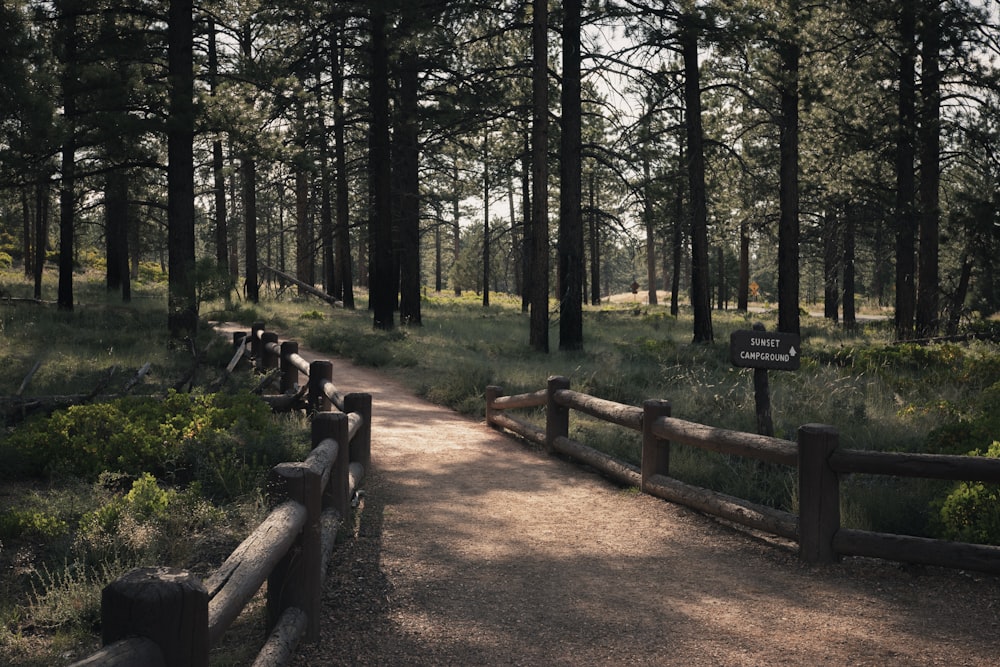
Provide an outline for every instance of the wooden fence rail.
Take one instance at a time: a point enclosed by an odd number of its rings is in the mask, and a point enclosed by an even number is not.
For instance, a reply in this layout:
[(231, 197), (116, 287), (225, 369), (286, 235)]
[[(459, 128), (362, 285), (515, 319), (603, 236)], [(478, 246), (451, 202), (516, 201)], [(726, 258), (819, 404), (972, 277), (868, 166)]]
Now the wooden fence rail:
[[(547, 448), (582, 461), (621, 483), (639, 487), (646, 493), (798, 542), (800, 558), (809, 563), (833, 563), (843, 556), (865, 556), (922, 564), (1000, 573), (1000, 547), (929, 539), (842, 528), (840, 524), (840, 475), (858, 473), (1000, 483), (1000, 460), (981, 457), (873, 452), (839, 448), (839, 434), (832, 426), (809, 424), (799, 427), (796, 442), (717, 428), (671, 418), (669, 401), (649, 400), (640, 407), (623, 405), (570, 390), (567, 378), (550, 377), (545, 390), (505, 397), (500, 386), (486, 388), (486, 418), (489, 425), (510, 431)], [(670, 448), (676, 443), (730, 455), (750, 458), (795, 468), (798, 481), (798, 515), (681, 482), (670, 476)], [(569, 417), (571, 409), (642, 433), (641, 467), (628, 464), (569, 438)], [(506, 413), (510, 410), (545, 407), (545, 427), (540, 427)]]
[(227, 371), (236, 367), (245, 350), (250, 350), (257, 368), (263, 372), (281, 367), (283, 391), (296, 391), (300, 373), (308, 376), (309, 405), (320, 408), (312, 414), (311, 451), (304, 461), (279, 463), (269, 472), (268, 493), (275, 506), (266, 518), (204, 582), (184, 570), (162, 567), (137, 568), (107, 586), (102, 593), (102, 649), (71, 667), (151, 665), (205, 667), (211, 651), (258, 590), (267, 582), (266, 612), (269, 635), (253, 665), (263, 667), (287, 664), (301, 638), (315, 642), (319, 637), (322, 584), (339, 525), (349, 515), (352, 497), (370, 465), (371, 394), (351, 393), (341, 396), (332, 383), (332, 363), (304, 361), (295, 342), (277, 343), (277, 336), (256, 322), (249, 334), (234, 335), (236, 353)]

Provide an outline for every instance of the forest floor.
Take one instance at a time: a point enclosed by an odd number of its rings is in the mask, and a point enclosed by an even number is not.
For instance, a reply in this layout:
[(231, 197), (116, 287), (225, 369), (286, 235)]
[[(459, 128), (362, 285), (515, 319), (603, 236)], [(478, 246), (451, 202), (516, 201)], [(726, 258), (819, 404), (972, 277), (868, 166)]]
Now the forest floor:
[(792, 544), (734, 528), (684, 508), (615, 485), (591, 471), (539, 451), (482, 424), (417, 398), (400, 384), (373, 371), (333, 358), (335, 383), (340, 390), (373, 393), (372, 465), (361, 506), (334, 553), (326, 582), (320, 642), (299, 645), (293, 665), (996, 665), (1000, 654), (1000, 577), (934, 568), (911, 567), (870, 559), (847, 559), (833, 567), (801, 564)]

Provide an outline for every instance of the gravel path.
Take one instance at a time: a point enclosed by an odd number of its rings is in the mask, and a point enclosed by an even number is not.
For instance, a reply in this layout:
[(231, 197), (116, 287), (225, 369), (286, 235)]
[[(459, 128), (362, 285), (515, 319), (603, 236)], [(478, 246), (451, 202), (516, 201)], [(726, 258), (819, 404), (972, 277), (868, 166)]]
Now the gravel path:
[(417, 398), (395, 381), (334, 359), (334, 382), (341, 390), (373, 393), (373, 467), (360, 510), (335, 551), (325, 589), (321, 642), (299, 645), (294, 665), (1000, 665), (1000, 577), (855, 559), (828, 568), (801, 565), (791, 545), (736, 530), (681, 507), (616, 486), (597, 475), (526, 446), (481, 424)]

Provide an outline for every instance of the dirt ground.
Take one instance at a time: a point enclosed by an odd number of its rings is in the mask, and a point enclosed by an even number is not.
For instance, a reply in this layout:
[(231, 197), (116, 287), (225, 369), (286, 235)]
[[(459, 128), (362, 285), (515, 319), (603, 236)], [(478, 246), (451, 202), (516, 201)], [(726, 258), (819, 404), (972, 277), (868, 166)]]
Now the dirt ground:
[(416, 398), (397, 383), (334, 359), (334, 381), (341, 390), (373, 393), (373, 466), (355, 522), (335, 551), (325, 589), (321, 642), (299, 645), (293, 665), (947, 665), (1000, 665), (1000, 577), (854, 558), (826, 568), (801, 564), (791, 544), (742, 531), (678, 506), (612, 484), (592, 472), (539, 451), (476, 422)]

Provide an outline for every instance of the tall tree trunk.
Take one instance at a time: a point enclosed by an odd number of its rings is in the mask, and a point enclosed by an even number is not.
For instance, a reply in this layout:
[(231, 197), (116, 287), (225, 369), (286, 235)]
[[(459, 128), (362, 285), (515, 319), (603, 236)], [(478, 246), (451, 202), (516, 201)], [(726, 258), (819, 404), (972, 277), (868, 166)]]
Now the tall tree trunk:
[(600, 269), (601, 263), (601, 243), (596, 196), (596, 173), (592, 170), (589, 175), (589, 217), (590, 264), (591, 304), (595, 306), (601, 304), (601, 287), (600, 283), (601, 275)]
[(396, 298), (392, 241), (391, 173), (389, 123), (389, 89), (388, 56), (386, 32), (386, 17), (382, 9), (373, 6), (370, 11), (371, 47), (372, 53), (369, 86), (369, 107), (371, 118), (369, 133), (369, 177), (371, 260), (370, 289), (373, 324), (376, 329), (389, 330), (394, 329), (394, 310)]
[(325, 292), (333, 295), (336, 283), (335, 250), (335, 243), (332, 196), (331, 190), (329, 157), (325, 140), (322, 140), (321, 145), (320, 169), (321, 173), (320, 192), (321, 199), (320, 212), (320, 229), (322, 261), (322, 285)]
[(940, 282), (939, 278), (940, 174), (940, 111), (941, 97), (940, 44), (940, 15), (937, 2), (930, 2), (925, 7), (921, 23), (921, 99), (918, 137), (920, 148), (919, 195), (920, 208), (919, 225), (919, 253), (916, 316), (916, 332), (921, 338), (936, 335), (939, 327), (939, 300)]
[(399, 154), (395, 157), (399, 175), (397, 182), (401, 207), (399, 218), (400, 248), (399, 262), (400, 290), (400, 321), (410, 326), (422, 325), (421, 310), (420, 223), (418, 108), (419, 84), (419, 60), (415, 53), (405, 51), (400, 60), (399, 123), (397, 127)]
[(684, 89), (685, 99), (685, 118), (688, 152), (688, 176), (691, 201), (692, 268), (691, 287), (691, 297), (694, 315), (694, 330), (693, 343), (711, 343), (714, 338), (712, 325), (707, 232), (707, 209), (700, 92), (700, 75), (698, 61), (699, 18), (689, 15), (685, 18), (681, 31), (681, 43), (685, 77)]
[(717, 284), (717, 309), (721, 311), (726, 309), (728, 302), (728, 288), (726, 283), (725, 260), (724, 248), (718, 245), (717, 252)]
[(532, 297), (533, 257), (534, 242), (532, 217), (533, 213), (531, 176), (532, 170), (532, 163), (531, 138), (526, 135), (524, 141), (524, 146), (521, 157), (521, 191), (523, 228), (522, 241), (522, 275), (521, 310), (524, 314), (529, 312)]
[(583, 348), (583, 316), (582, 312), (584, 271), (584, 232), (581, 208), (582, 190), (582, 137), (581, 66), (581, 24), (582, 0), (563, 0), (563, 75), (561, 99), (562, 114), (560, 176), (559, 258), (560, 290), (559, 349), (565, 351), (579, 350)]
[(856, 234), (857, 223), (856, 218), (856, 209), (848, 205), (845, 215), (845, 222), (843, 232), (843, 319), (845, 330), (854, 331), (856, 327), (856, 319), (855, 296), (856, 289), (855, 272)]
[[(670, 312), (675, 318), (679, 313), (679, 296), (683, 254), (684, 228), (684, 182), (683, 178), (678, 178), (676, 184), (676, 191), (674, 201), (674, 218), (672, 240), (672, 256), (671, 295)], [(679, 149), (678, 156), (682, 173), (686, 165), (686, 161), (683, 144)]]
[(520, 296), (523, 292), (522, 245), (521, 238), (523, 227), (517, 220), (517, 212), (515, 202), (515, 196), (514, 175), (512, 170), (508, 175), (507, 189), (511, 236), (510, 246), (513, 263), (514, 293)]
[(442, 233), (440, 223), (434, 226), (435, 250), (435, 291), (439, 293), (443, 290), (443, 244)]
[(168, 152), (168, 328), (172, 339), (177, 340), (196, 335), (198, 321), (196, 291), (194, 279), (195, 259), (194, 157), (193, 144), (195, 122), (193, 52), (194, 21), (192, 0), (170, 0), (168, 14), (168, 78), (170, 82), (169, 111), (167, 136)]
[(650, 159), (647, 147), (643, 152), (643, 173), (644, 177), (643, 198), (643, 219), (645, 231), (646, 264), (647, 274), (647, 298), (650, 305), (658, 305), (657, 289), (656, 254), (656, 238), (654, 226), (653, 197), (652, 191)]
[(336, 262), (337, 272), (334, 292), (342, 301), (346, 309), (355, 309), (350, 239), (349, 197), (347, 170), (345, 130), (346, 126), (344, 103), (343, 47), (339, 30), (336, 30), (332, 52), (336, 58), (332, 68), (333, 74), (334, 111), (334, 157), (336, 173)]
[[(453, 165), (452, 181), (453, 185), (453, 195), (451, 201), (452, 208), (451, 215), (452, 237), (453, 241), (452, 250), (453, 267), (458, 265), (460, 260), (461, 243), (460, 210), (460, 175), (457, 160)], [(456, 297), (461, 296), (462, 292), (461, 284), (456, 276), (453, 281), (453, 292)]]
[(128, 174), (123, 166), (111, 170), (106, 177), (105, 194), (106, 279), (107, 290), (121, 290), (123, 302), (129, 302), (131, 295), (130, 287), (128, 234), (129, 226), (128, 214), (129, 208), (129, 195)]
[(547, 0), (534, 0), (531, 27), (531, 55), (532, 61), (531, 84), (532, 113), (531, 128), (531, 215), (532, 237), (531, 260), (531, 319), (528, 334), (530, 347), (539, 352), (549, 352), (549, 196), (548, 192), (549, 174), (549, 101), (548, 52), (549, 7)]
[(483, 307), (489, 307), (490, 275), (490, 263), (491, 247), (489, 211), (490, 207), (490, 178), (488, 161), (489, 157), (489, 130), (488, 125), (484, 130), (483, 145), (483, 189), (484, 201), (483, 220), (482, 283), (483, 287), (482, 300)]
[(960, 324), (973, 273), (973, 265), (972, 254), (967, 246), (963, 251), (960, 266), (959, 280), (955, 290), (951, 297), (948, 309), (948, 317), (946, 329), (947, 335), (953, 336), (958, 334)]
[(22, 215), (22, 255), (24, 259), (23, 264), (23, 274), (26, 279), (30, 278), (33, 274), (33, 230), (30, 199), (31, 191), (28, 186), (23, 186), (20, 190)]
[(834, 212), (828, 212), (823, 219), (824, 273), (824, 317), (836, 323), (839, 319), (839, 279), (841, 254), (839, 244), (838, 221)]
[(897, 142), (896, 151), (896, 190), (895, 215), (896, 235), (895, 318), (896, 339), (901, 340), (912, 338), (914, 330), (916, 295), (915, 288), (915, 273), (916, 219), (915, 196), (916, 92), (915, 72), (916, 64), (916, 0), (901, 0), (899, 20), (899, 85)]
[(779, 332), (799, 334), (800, 330), (799, 299), (800, 288), (799, 265), (799, 109), (799, 68), (800, 48), (797, 40), (798, 0), (789, 0), (789, 19), (792, 24), (793, 35), (782, 39), (779, 45), (779, 55), (781, 59), (780, 106), (780, 137), (779, 196), (780, 208), (778, 262), (778, 328)]
[[(260, 298), (257, 235), (257, 188), (256, 165), (255, 159), (245, 153), (241, 161), (241, 168), (243, 192), (244, 226), (245, 244), (245, 279), (246, 299), (252, 303), (258, 303)], [(281, 268), (284, 269), (283, 261)]]
[(750, 237), (748, 229), (748, 222), (742, 221), (740, 225), (740, 241), (739, 274), (738, 299), (737, 309), (741, 312), (748, 312), (750, 285), (750, 268), (749, 264), (750, 250)]
[[(226, 201), (226, 186), (225, 182), (223, 148), (221, 138), (217, 137), (212, 141), (212, 162), (215, 214), (215, 246), (217, 267), (228, 275), (229, 272), (229, 236)], [(218, 76), (217, 35), (214, 19), (208, 18), (208, 59), (210, 94), (214, 97), (217, 91)]]
[(75, 215), (75, 166), (77, 110), (76, 91), (78, 84), (77, 15), (80, 10), (75, 0), (64, 0), (60, 4), (60, 23), (63, 45), (63, 66), (62, 87), (65, 134), (62, 149), (60, 189), (60, 241), (57, 303), (60, 310), (73, 310), (74, 225)]
[[(294, 166), (295, 220), (295, 277), (304, 284), (313, 285), (312, 268), (314, 263), (313, 250), (313, 238), (310, 214), (310, 188), (311, 174), (306, 165), (308, 148), (307, 131), (307, 123), (304, 102), (299, 100), (296, 107), (298, 130), (297, 145), (303, 153)], [(306, 294), (301, 286), (296, 289), (299, 295)]]
[(49, 187), (47, 175), (39, 179), (35, 193), (35, 228), (34, 235), (35, 239), (33, 269), (33, 295), (35, 299), (42, 299), (42, 280), (47, 248), (49, 208)]

